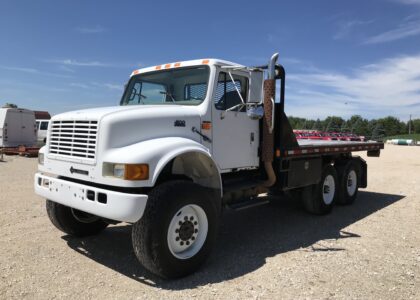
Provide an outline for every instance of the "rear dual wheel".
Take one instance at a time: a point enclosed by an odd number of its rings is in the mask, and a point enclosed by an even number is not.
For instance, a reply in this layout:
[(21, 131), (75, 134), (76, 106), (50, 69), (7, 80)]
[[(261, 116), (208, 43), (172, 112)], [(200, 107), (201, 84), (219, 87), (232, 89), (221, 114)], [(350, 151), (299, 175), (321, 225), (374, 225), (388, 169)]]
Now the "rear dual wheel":
[(302, 199), (305, 210), (313, 214), (323, 215), (330, 212), (336, 200), (338, 184), (337, 173), (333, 165), (326, 165), (323, 169), (320, 182), (318, 184), (309, 186), (304, 188), (302, 192)]
[(321, 215), (331, 212), (332, 208), (335, 203), (343, 205), (348, 205), (353, 203), (357, 197), (359, 184), (359, 170), (358, 166), (354, 161), (350, 160), (343, 164), (337, 164), (336, 166), (326, 165), (323, 170), (320, 182), (316, 185), (312, 185), (304, 188), (300, 193), (305, 210), (311, 213)]
[(337, 167), (338, 172), (339, 186), (337, 201), (338, 204), (344, 205), (348, 205), (353, 203), (357, 197), (359, 184), (359, 168), (357, 168), (357, 164), (353, 161), (349, 161), (345, 164)]

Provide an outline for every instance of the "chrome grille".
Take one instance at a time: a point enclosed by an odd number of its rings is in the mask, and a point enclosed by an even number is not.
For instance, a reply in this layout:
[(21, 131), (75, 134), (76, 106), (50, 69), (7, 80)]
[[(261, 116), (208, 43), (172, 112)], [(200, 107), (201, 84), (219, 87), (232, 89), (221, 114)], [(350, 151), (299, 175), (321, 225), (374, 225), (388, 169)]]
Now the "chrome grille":
[(95, 159), (97, 138), (98, 123), (97, 121), (77, 120), (63, 120), (59, 121), (52, 121), (49, 143), (49, 153), (57, 155), (68, 156), (76, 158)]

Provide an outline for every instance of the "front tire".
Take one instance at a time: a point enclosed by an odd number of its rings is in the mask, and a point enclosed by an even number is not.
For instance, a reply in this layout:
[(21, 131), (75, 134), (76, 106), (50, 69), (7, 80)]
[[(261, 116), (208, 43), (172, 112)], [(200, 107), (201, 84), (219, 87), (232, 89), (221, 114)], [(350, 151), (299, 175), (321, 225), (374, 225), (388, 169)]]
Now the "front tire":
[(98, 217), (94, 215), (77, 210), (49, 200), (46, 200), (46, 206), (47, 214), (50, 220), (55, 227), (65, 233), (71, 235), (79, 237), (88, 236), (97, 234), (105, 229), (109, 225)]
[(177, 278), (191, 274), (199, 268), (208, 256), (216, 239), (218, 228), (220, 210), (212, 194), (207, 189), (188, 181), (177, 180), (163, 183), (154, 188), (149, 194), (148, 202), (143, 217), (133, 225), (132, 240), (134, 251), (140, 263), (151, 272), (163, 278)]

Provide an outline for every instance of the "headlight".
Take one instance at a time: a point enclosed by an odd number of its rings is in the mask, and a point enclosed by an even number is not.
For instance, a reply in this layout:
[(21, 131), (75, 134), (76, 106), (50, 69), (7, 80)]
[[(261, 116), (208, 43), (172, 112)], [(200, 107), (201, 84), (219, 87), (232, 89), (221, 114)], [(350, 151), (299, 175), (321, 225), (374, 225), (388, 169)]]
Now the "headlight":
[(38, 164), (43, 165), (44, 163), (44, 153), (38, 153)]
[(149, 164), (125, 164), (103, 163), (103, 176), (119, 178), (126, 180), (145, 180), (149, 179)]
[(120, 178), (124, 178), (125, 169), (125, 165), (121, 164), (114, 164), (113, 167), (113, 176), (116, 177)]

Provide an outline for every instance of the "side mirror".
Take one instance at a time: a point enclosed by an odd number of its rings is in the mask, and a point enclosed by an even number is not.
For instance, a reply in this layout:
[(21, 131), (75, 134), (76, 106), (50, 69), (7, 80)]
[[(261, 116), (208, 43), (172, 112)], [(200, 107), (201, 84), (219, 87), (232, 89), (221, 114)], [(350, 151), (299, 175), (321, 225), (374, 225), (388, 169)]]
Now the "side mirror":
[(256, 106), (247, 106), (247, 114), (249, 118), (254, 120), (258, 120), (262, 118), (264, 114), (264, 110), (263, 106), (259, 105), (254, 105)]
[(261, 71), (252, 71), (250, 76), (249, 89), (249, 98), (248, 103), (260, 103), (264, 96), (263, 95), (263, 83), (264, 79), (263, 77), (264, 73)]

